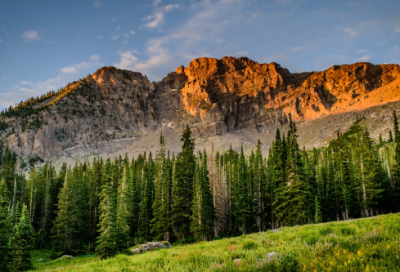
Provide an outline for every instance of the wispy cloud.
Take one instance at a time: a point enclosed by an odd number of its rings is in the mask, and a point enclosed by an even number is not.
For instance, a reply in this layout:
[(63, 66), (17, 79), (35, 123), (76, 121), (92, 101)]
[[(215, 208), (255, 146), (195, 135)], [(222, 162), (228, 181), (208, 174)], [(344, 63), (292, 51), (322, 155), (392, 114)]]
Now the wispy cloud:
[[(21, 102), (21, 98), (27, 99), (25, 98), (40, 96), (40, 95), (52, 90), (56, 90), (71, 81), (76, 80), (77, 74), (84, 73), (88, 70), (102, 66), (99, 55), (91, 55), (89, 61), (82, 62), (69, 66), (65, 67), (60, 70), (60, 74), (56, 77), (45, 80), (35, 82), (26, 80), (19, 81), (18, 83), (11, 87), (5, 92), (0, 92), (0, 106), (7, 107), (17, 102)], [(8, 79), (5, 76), (4, 79)]]
[(121, 35), (114, 35), (110, 38), (113, 40), (117, 40), (120, 36)]
[(304, 50), (307, 46), (301, 46), (299, 47), (295, 47), (288, 49), (293, 52)]
[(122, 69), (127, 69), (140, 72), (150, 77), (150, 78), (158, 80), (161, 79), (164, 73), (160, 71), (160, 67), (163, 67), (167, 65), (178, 65), (177, 60), (173, 59), (172, 55), (168, 49), (163, 46), (164, 41), (165, 43), (165, 38), (159, 38), (157, 39), (151, 39), (147, 44), (146, 54), (150, 57), (146, 60), (140, 60), (134, 55), (133, 55), (132, 51), (120, 52), (120, 59), (119, 63), (114, 63), (114, 67), (115, 66)]
[(358, 54), (363, 53), (368, 51), (363, 49), (362, 50), (358, 50), (357, 52)]
[(91, 55), (90, 58), (91, 61), (95, 61), (96, 62), (100, 60), (100, 59), (99, 55)]
[(2, 41), (2, 39), (0, 39), (0, 44)]
[(118, 19), (117, 18), (113, 18), (113, 19), (110, 20), (112, 21), (118, 21)]
[(102, 39), (103, 35), (99, 35), (101, 36), (98, 36), (95, 38), (99, 40)]
[(3, 107), (7, 107), (21, 101), (21, 97), (27, 98), (31, 97), (35, 97), (52, 90), (56, 90), (61, 84), (61, 78), (59, 75), (58, 77), (49, 79), (44, 81), (33, 82), (29, 81), (21, 81), (16, 85), (9, 89), (9, 91), (0, 94), (0, 105)]
[(372, 53), (371, 55), (366, 55), (360, 58), (356, 58), (355, 61), (361, 61), (362, 62), (367, 61), (372, 57)]
[(120, 26), (117, 26), (115, 30), (116, 31), (118, 31), (120, 28)]
[(147, 16), (143, 18), (144, 21), (148, 21), (144, 26), (143, 24), (142, 28), (150, 28), (148, 29), (160, 28), (165, 22), (164, 18), (166, 13), (170, 12), (175, 9), (179, 9), (179, 4), (170, 4), (163, 7), (158, 7), (158, 5), (162, 2), (158, 0), (154, 1), (153, 2), (154, 9), (152, 15)]
[(24, 31), (21, 35), (24, 39), (24, 42), (30, 42), (34, 40), (37, 40), (41, 38), (37, 30), (28, 30)]
[(65, 67), (61, 69), (61, 72), (64, 73), (69, 74), (76, 73), (77, 71), (77, 69), (75, 67), (71, 66), (67, 67)]
[(91, 55), (90, 57), (90, 61), (85, 62), (81, 62), (73, 65), (72, 66), (68, 66), (61, 69), (61, 73), (66, 74), (72, 74), (76, 73), (80, 70), (88, 69), (100, 65), (99, 60), (100, 62), (100, 58), (99, 55)]
[(135, 34), (135, 31), (130, 31), (130, 34), (133, 35)]
[(393, 26), (395, 33), (400, 33), (400, 20), (399, 18), (395, 18), (397, 19), (394, 19), (394, 26)]
[(348, 35), (352, 37), (357, 35), (357, 33), (354, 29), (348, 28), (344, 28), (343, 31), (348, 34)]
[(99, 0), (95, 0), (94, 2), (94, 6), (98, 9), (100, 9), (101, 3)]

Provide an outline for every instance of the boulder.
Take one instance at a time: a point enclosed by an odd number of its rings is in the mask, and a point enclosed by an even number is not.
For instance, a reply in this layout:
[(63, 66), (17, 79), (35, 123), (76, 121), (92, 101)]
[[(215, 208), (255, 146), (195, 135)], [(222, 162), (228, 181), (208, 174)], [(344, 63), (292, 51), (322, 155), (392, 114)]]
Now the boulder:
[(60, 257), (60, 259), (71, 259), (71, 260), (75, 258), (71, 255), (62, 255), (64, 256)]
[(131, 250), (132, 253), (135, 254), (139, 254), (144, 252), (151, 251), (157, 249), (168, 249), (172, 247), (170, 243), (168, 242), (148, 242), (148, 243), (140, 245), (139, 247)]

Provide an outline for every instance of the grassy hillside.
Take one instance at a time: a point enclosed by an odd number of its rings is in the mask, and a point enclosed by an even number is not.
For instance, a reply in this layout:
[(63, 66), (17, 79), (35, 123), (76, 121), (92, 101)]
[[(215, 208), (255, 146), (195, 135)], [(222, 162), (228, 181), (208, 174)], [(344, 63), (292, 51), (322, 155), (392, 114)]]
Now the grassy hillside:
[[(215, 241), (182, 246), (175, 246), (171, 249), (164, 249), (133, 256), (119, 255), (117, 257), (97, 262), (94, 255), (79, 256), (72, 260), (50, 260), (49, 253), (45, 251), (34, 251), (33, 256), (36, 271), (400, 271), (400, 214), (390, 214), (369, 218), (304, 226), (286, 227), (281, 229)], [(272, 252), (277, 252), (277, 258), (267, 256)], [(37, 262), (41, 257), (45, 262)]]

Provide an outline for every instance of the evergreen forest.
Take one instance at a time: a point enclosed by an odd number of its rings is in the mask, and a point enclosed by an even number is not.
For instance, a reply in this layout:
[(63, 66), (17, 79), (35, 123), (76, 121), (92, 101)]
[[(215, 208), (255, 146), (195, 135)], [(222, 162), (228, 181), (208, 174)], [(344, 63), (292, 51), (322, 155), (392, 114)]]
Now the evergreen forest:
[(17, 155), (4, 146), (0, 155), (0, 271), (23, 271), (33, 268), (29, 253), (34, 249), (50, 249), (56, 259), (64, 254), (80, 255), (94, 251), (99, 259), (108, 258), (127, 251), (132, 246), (150, 241), (165, 241), (181, 244), (212, 240), (292, 226), (367, 217), (400, 211), (400, 132), (397, 117), (393, 111), (393, 126), (388, 139), (384, 141), (381, 136), (375, 142), (370, 136), (368, 130), (356, 121), (345, 133), (340, 133), (325, 147), (308, 150), (299, 146), (296, 125), (290, 118), (288, 133), (281, 133), (277, 128), (275, 138), (266, 157), (262, 156), (260, 139), (251, 153), (237, 152), (231, 148), (224, 152), (215, 152), (212, 145), (209, 152), (195, 152), (195, 144), (188, 126), (181, 135), (182, 151), (175, 155), (165, 149), (165, 137), (160, 135), (158, 154), (142, 154), (131, 160), (127, 156), (104, 160), (98, 157), (91, 163), (81, 163), (68, 168), (65, 163), (58, 172), (51, 162), (32, 168), (30, 173), (17, 174), (16, 165)]

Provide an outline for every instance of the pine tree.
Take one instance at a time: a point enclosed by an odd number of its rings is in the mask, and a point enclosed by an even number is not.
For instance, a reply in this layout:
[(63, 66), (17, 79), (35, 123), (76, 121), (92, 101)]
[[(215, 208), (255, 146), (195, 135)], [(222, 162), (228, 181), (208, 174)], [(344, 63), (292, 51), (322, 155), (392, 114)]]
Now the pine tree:
[(297, 141), (297, 130), (294, 122), (290, 119), (290, 129), (287, 138), (287, 163), (286, 168), (287, 184), (286, 203), (285, 207), (287, 216), (284, 221), (289, 225), (303, 224), (306, 223), (309, 217), (307, 213), (309, 203), (307, 203), (307, 186), (304, 174), (304, 163), (302, 159), (301, 151), (299, 148)]
[(14, 229), (14, 231), (9, 243), (11, 251), (11, 260), (10, 264), (11, 268), (11, 271), (25, 271), (33, 268), (32, 262), (30, 254), (34, 247), (34, 230), (30, 222), (28, 211), (26, 205), (23, 205), (22, 214), (20, 221)]
[[(400, 197), (400, 131), (396, 113), (397, 112), (393, 111), (393, 124), (395, 148), (395, 163), (392, 170), (392, 186), (394, 194), (396, 198)], [(397, 200), (394, 204), (395, 207), (394, 207), (396, 211), (400, 211), (400, 204)]]
[(116, 210), (115, 191), (112, 183), (103, 185), (102, 190), (100, 197), (100, 201), (99, 210), (100, 214), (99, 231), (99, 235), (97, 241), (96, 253), (99, 259), (102, 259), (114, 256), (117, 251), (116, 243), (117, 237), (118, 231), (117, 233), (116, 214)]
[(9, 271), (9, 265), (10, 251), (9, 242), (11, 231), (11, 226), (10, 217), (8, 211), (8, 193), (6, 184), (4, 180), (5, 179), (1, 179), (0, 184), (0, 270), (5, 272)]
[(152, 231), (153, 237), (157, 240), (169, 240), (170, 225), (170, 178), (168, 166), (168, 161), (165, 157), (165, 140), (161, 132), (160, 141), (160, 152), (157, 153), (156, 160), (157, 170), (155, 182), (155, 193), (153, 205), (154, 217), (152, 221)]
[(243, 235), (249, 232), (251, 228), (252, 223), (251, 216), (251, 205), (249, 199), (249, 192), (247, 167), (243, 151), (243, 146), (241, 146), (241, 152), (239, 157), (238, 168), (238, 184), (237, 207), (236, 214), (235, 216), (238, 222), (240, 228), (243, 234)]
[(195, 165), (194, 148), (194, 141), (191, 137), (191, 132), (188, 125), (183, 134), (181, 140), (183, 142), (182, 151), (178, 155), (175, 162), (174, 179), (172, 194), (173, 202), (171, 213), (171, 224), (178, 239), (183, 239), (190, 236), (190, 220), (191, 212), (190, 208), (193, 195), (193, 182)]
[(192, 233), (196, 241), (200, 241), (202, 240), (201, 223), (202, 218), (201, 217), (201, 187), (200, 172), (198, 163), (196, 163), (193, 184), (193, 196), (191, 209), (192, 211), (190, 230)]
[(121, 251), (129, 246), (129, 242), (130, 240), (129, 236), (130, 230), (129, 228), (131, 216), (130, 211), (131, 213), (131, 206), (132, 200), (130, 184), (129, 178), (130, 180), (129, 169), (126, 163), (125, 165), (123, 175), (120, 183), (118, 191), (117, 206), (117, 215), (116, 219), (117, 233), (116, 245), (118, 250)]
[(56, 218), (53, 227), (51, 231), (53, 248), (57, 251), (76, 254), (82, 253), (82, 251), (86, 245), (87, 240), (86, 240), (89, 233), (87, 220), (88, 216), (87, 211), (88, 197), (86, 185), (87, 182), (84, 173), (84, 166), (75, 165), (71, 172), (66, 175), (63, 187), (59, 194), (59, 200), (57, 205), (58, 209)]
[(143, 170), (143, 188), (142, 199), (140, 207), (139, 222), (139, 226), (138, 233), (139, 237), (145, 241), (149, 241), (151, 238), (151, 234), (153, 214), (153, 203), (154, 183), (153, 179), (154, 175), (153, 170), (154, 166), (150, 152), (149, 158)]
[(321, 221), (320, 204), (319, 206), (318, 196), (315, 196), (315, 214), (314, 219), (316, 224), (320, 223)]
[(207, 155), (205, 149), (203, 153), (203, 158), (201, 162), (200, 169), (201, 200), (201, 232), (203, 239), (207, 241), (211, 239), (213, 235), (214, 225), (214, 221), (216, 217), (215, 209), (213, 203), (213, 199), (211, 190), (208, 170), (207, 159)]

